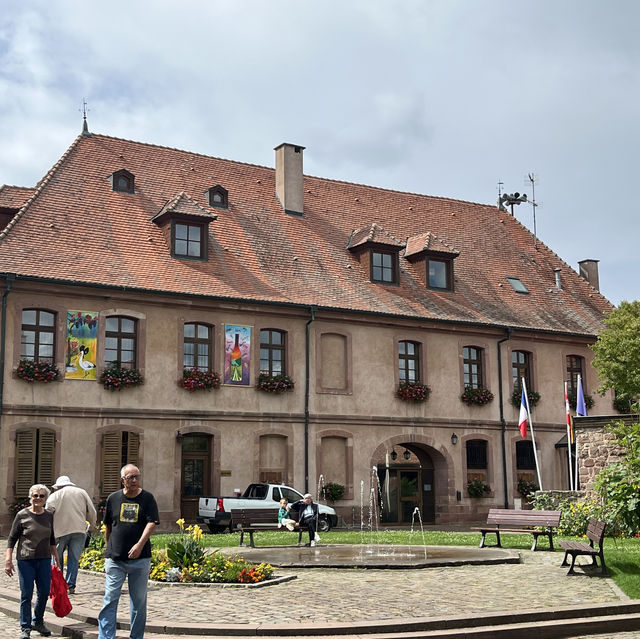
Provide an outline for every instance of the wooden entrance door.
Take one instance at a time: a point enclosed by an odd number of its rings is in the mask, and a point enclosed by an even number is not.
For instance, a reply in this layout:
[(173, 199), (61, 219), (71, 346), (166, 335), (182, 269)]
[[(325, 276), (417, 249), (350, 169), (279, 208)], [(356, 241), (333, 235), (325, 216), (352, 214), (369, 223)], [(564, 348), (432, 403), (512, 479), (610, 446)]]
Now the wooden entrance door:
[(181, 516), (187, 523), (195, 523), (198, 510), (198, 501), (200, 496), (204, 496), (210, 485), (212, 436), (198, 433), (182, 436), (181, 484)]

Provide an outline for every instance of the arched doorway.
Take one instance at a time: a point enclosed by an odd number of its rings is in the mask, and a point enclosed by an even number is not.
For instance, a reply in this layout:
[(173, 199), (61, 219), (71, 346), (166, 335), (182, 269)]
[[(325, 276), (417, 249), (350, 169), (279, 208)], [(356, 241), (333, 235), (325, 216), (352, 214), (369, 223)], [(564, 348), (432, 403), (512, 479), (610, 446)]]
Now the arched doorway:
[(393, 525), (411, 524), (414, 518), (415, 507), (419, 509), (423, 523), (435, 523), (434, 465), (431, 457), (424, 449), (413, 444), (401, 444), (393, 446), (390, 452), (385, 454), (384, 459), (378, 462), (377, 469), (381, 495), (381, 523)]
[(181, 441), (181, 499), (180, 510), (182, 518), (189, 522), (195, 522), (198, 511), (198, 503), (199, 497), (204, 495), (210, 485), (212, 449), (212, 436), (202, 433), (192, 433), (182, 436)]

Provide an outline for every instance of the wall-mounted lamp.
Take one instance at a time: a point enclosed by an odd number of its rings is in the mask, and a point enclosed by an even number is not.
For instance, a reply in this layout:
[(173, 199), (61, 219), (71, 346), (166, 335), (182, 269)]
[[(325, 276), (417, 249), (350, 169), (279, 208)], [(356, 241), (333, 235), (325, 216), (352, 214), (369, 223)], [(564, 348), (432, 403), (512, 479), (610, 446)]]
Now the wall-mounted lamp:
[(398, 453), (396, 452), (394, 447), (392, 447), (392, 451), (390, 454), (391, 459), (395, 462), (398, 456)]
[(407, 449), (406, 448), (403, 454), (403, 458), (408, 461), (410, 459), (411, 455), (410, 451)]
[(451, 436), (451, 444), (455, 446), (458, 442), (458, 437), (456, 433), (454, 431)]

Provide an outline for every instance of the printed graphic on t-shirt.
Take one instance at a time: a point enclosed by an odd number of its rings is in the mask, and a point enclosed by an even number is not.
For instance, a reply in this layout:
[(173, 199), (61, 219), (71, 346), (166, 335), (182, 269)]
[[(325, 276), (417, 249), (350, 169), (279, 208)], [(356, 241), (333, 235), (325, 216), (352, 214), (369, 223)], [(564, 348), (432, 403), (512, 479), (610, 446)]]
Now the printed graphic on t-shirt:
[(137, 523), (139, 514), (139, 504), (135, 503), (125, 503), (127, 502), (121, 504), (120, 517), (120, 522), (133, 523)]

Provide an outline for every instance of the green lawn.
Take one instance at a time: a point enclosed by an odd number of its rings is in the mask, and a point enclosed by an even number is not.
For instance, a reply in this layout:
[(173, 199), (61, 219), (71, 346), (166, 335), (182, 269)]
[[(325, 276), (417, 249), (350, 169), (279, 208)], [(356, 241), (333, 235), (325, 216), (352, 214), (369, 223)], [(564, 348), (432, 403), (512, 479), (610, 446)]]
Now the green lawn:
[[(440, 545), (478, 546), (480, 537), (479, 533), (470, 533), (431, 531), (424, 533), (424, 542), (420, 532), (411, 533), (403, 530), (383, 531), (372, 533), (353, 531), (335, 530), (321, 534), (323, 544), (350, 544), (371, 543), (401, 545), (415, 544)], [(605, 558), (609, 572), (615, 583), (631, 598), (640, 598), (640, 537), (630, 539), (605, 539)], [(297, 542), (298, 533), (284, 531), (260, 533), (260, 545), (268, 546), (289, 545)], [(206, 548), (238, 547), (240, 533), (230, 534), (205, 534), (203, 538)], [(531, 538), (526, 535), (508, 534), (503, 533), (501, 536), (503, 548), (530, 550)], [(152, 540), (154, 548), (166, 548), (168, 541), (175, 535), (159, 534), (153, 536)], [(539, 544), (543, 549), (547, 540), (543, 538), (539, 538)], [(557, 549), (558, 563), (561, 563), (561, 550)], [(559, 535), (557, 539), (571, 539)]]

